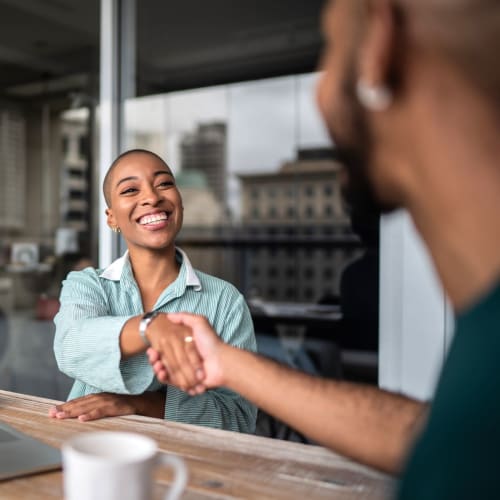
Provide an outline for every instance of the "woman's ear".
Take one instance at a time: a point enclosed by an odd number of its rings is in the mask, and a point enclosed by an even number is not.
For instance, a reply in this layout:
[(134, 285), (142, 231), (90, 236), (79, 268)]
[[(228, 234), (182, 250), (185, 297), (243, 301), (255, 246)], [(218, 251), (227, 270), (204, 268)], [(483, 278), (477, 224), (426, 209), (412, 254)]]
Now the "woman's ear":
[(113, 228), (117, 226), (113, 212), (111, 208), (107, 208), (105, 211), (106, 217), (107, 215), (107, 223), (110, 228)]

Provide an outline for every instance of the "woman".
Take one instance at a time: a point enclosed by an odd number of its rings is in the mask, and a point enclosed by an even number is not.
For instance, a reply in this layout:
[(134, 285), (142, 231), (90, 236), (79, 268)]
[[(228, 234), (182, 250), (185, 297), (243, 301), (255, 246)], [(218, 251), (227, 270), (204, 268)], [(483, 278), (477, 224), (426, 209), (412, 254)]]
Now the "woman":
[[(243, 297), (232, 285), (193, 269), (186, 254), (175, 246), (175, 239), (182, 226), (183, 214), (182, 200), (171, 171), (162, 159), (155, 154), (144, 150), (131, 150), (120, 155), (111, 166), (104, 180), (103, 189), (108, 207), (106, 211), (108, 224), (112, 230), (121, 232), (129, 250), (103, 271), (90, 268), (69, 274), (64, 282), (60, 298), (61, 308), (55, 319), (56, 329), (54, 348), (59, 369), (76, 380), (66, 403), (52, 408), (49, 414), (56, 418), (78, 418), (82, 421), (132, 413), (243, 432), (254, 432), (256, 408), (234, 392), (223, 388), (201, 394), (203, 388), (196, 388), (196, 377), (202, 379), (204, 374), (188, 328), (169, 322), (167, 312), (189, 311), (204, 315), (220, 334), (223, 341), (243, 349), (255, 350), (256, 346), (251, 318)], [(175, 376), (176, 386), (159, 384), (144, 353), (150, 345), (163, 353), (163, 360), (168, 367), (180, 366)], [(181, 367), (195, 364), (200, 368), (194, 373)]]

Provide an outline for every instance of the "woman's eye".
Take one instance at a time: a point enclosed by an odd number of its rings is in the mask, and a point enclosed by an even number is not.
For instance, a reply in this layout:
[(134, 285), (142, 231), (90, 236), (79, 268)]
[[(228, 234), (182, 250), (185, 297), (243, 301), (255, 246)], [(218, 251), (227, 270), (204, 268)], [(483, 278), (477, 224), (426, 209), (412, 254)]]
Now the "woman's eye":
[(172, 181), (164, 181), (159, 184), (159, 187), (169, 187), (174, 185), (174, 182)]
[(122, 191), (120, 194), (129, 194), (133, 193), (138, 190), (135, 188), (129, 187), (131, 188), (128, 188)]

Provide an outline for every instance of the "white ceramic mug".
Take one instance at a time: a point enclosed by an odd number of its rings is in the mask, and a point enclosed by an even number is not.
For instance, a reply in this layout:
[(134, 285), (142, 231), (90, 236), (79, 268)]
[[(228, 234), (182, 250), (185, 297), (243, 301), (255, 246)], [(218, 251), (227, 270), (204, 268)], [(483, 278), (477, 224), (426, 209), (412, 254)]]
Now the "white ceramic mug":
[(176, 456), (159, 453), (156, 442), (148, 437), (133, 433), (115, 432), (92, 432), (77, 435), (62, 445), (64, 487), (65, 499), (70, 500), (148, 500), (152, 499), (153, 469), (158, 465), (166, 465), (174, 469), (174, 480), (164, 500), (177, 500), (185, 488), (187, 481), (187, 469), (183, 460)]

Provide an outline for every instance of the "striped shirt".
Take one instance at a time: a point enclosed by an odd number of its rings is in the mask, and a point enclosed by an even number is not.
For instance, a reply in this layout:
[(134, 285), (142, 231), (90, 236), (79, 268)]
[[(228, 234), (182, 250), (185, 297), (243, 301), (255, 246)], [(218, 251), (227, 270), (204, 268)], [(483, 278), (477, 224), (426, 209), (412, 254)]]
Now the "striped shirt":
[[(124, 394), (140, 394), (146, 391), (166, 390), (164, 386), (156, 379), (145, 352), (122, 361), (118, 338), (124, 325), (131, 317), (144, 313), (140, 292), (134, 277), (127, 252), (103, 271), (88, 267), (84, 270), (70, 273), (64, 281), (60, 298), (60, 309), (54, 320), (56, 327), (54, 350), (59, 369), (75, 380), (67, 400), (94, 393), (105, 392)], [(176, 249), (176, 256), (181, 265), (178, 277), (160, 295), (153, 310), (163, 312), (191, 312), (205, 316), (224, 342), (243, 349), (256, 351), (256, 343), (250, 313), (242, 295), (231, 284), (193, 269), (187, 256), (182, 250)], [(238, 394), (225, 388), (211, 389), (200, 395), (191, 396), (170, 384), (166, 392), (165, 419), (230, 430), (251, 433), (255, 431), (256, 408)]]

